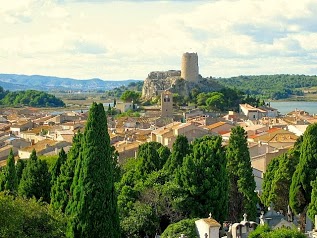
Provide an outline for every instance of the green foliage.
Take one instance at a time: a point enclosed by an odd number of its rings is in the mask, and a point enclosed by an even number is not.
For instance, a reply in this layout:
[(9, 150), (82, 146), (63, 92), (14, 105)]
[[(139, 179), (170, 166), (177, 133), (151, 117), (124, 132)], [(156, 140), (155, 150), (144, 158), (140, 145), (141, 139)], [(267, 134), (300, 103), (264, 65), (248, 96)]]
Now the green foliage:
[(294, 173), (299, 160), (299, 157), (297, 153), (296, 149), (293, 149), (288, 152), (278, 157), (273, 159), (269, 164), (265, 174), (264, 175), (263, 188), (263, 192), (261, 196), (261, 200), (268, 208), (272, 201), (276, 210), (282, 210), (286, 213), (288, 204), (289, 196), (289, 191), (292, 179)]
[(313, 124), (308, 126), (303, 136), (303, 141), (300, 148), (300, 155), (299, 162), (293, 175), (290, 190), (290, 198), (289, 198), (291, 209), (297, 213), (304, 213), (311, 200), (311, 196), (312, 190), (311, 182), (315, 180), (317, 176), (317, 124)]
[(60, 169), (60, 174), (57, 178), (56, 182), (52, 185), (51, 194), (51, 205), (54, 210), (59, 210), (65, 212), (66, 207), (69, 201), (70, 191), (73, 180), (76, 162), (79, 155), (81, 149), (81, 145), (82, 133), (78, 132), (73, 138), (73, 143), (71, 148), (67, 155), (67, 158), (64, 164), (63, 162)]
[(115, 115), (115, 118), (126, 117), (140, 117), (140, 113), (136, 111), (135, 113), (133, 110), (128, 110), (128, 111)]
[(50, 210), (48, 205), (41, 202), (39, 202), (34, 199), (27, 200), (20, 197), (16, 197), (5, 195), (0, 192), (0, 237), (5, 238), (25, 238), (29, 237), (36, 238), (61, 238), (65, 237), (66, 225), (66, 218), (62, 215), (58, 213), (54, 212)]
[(4, 170), (4, 182), (5, 180), (4, 186), (4, 190), (9, 191), (13, 194), (17, 194), (18, 182), (18, 180), (15, 167), (15, 162), (13, 152), (11, 148), (7, 161), (6, 166)]
[(114, 185), (114, 164), (108, 131), (106, 114), (102, 104), (93, 103), (90, 109), (88, 118), (82, 140), (82, 149), (77, 160), (76, 168), (71, 190), (72, 197), (68, 204), (67, 209), (71, 218), (68, 227), (67, 236), (70, 237), (111, 237), (116, 238), (120, 236), (119, 222), (117, 210), (117, 200)]
[(51, 171), (50, 169), (51, 175), (51, 181), (52, 185), (57, 182), (57, 179), (61, 172), (61, 166), (65, 163), (67, 156), (67, 155), (62, 147), (59, 153), (58, 157), (54, 165), (53, 164)]
[(50, 176), (46, 162), (42, 160), (38, 160), (35, 150), (33, 150), (25, 168), (24, 168), (18, 189), (18, 194), (23, 197), (30, 198), (34, 197), (39, 200), (40, 198), (44, 201), (49, 202), (50, 200), (50, 193), (51, 187), (50, 180)]
[(127, 102), (132, 102), (137, 103), (139, 100), (141, 96), (141, 93), (134, 91), (126, 90), (128, 91), (123, 92), (123, 93), (120, 98), (122, 101)]
[(16, 168), (17, 180), (18, 184), (19, 184), (22, 177), (22, 175), (23, 171), (26, 166), (27, 161), (26, 160), (18, 159), (16, 163)]
[(266, 224), (264, 225), (257, 226), (257, 227), (254, 231), (250, 232), (248, 238), (259, 238), (266, 237), (267, 233), (272, 231), (270, 227)]
[[(233, 88), (243, 91), (248, 94), (253, 95), (262, 95), (264, 98), (279, 99), (287, 98), (293, 95), (303, 95), (302, 88), (308, 87), (312, 87), (317, 86), (317, 76), (295, 75), (290, 75), (286, 74), (284, 75), (271, 75), (249, 76), (242, 76), (227, 78), (223, 78), (215, 79), (218, 83), (226, 87)], [(271, 86), (274, 85), (274, 87)]]
[(195, 225), (195, 221), (199, 219), (196, 218), (192, 218), (194, 219), (185, 219), (180, 221), (176, 223), (170, 224), (165, 231), (161, 234), (161, 238), (178, 238), (182, 235), (180, 234), (185, 234), (187, 238), (188, 237), (197, 237), (197, 234)]
[(176, 175), (176, 182), (182, 190), (182, 198), (179, 202), (179, 205), (183, 212), (191, 217), (205, 217), (207, 212), (211, 212), (216, 220), (223, 221), (227, 218), (228, 194), (228, 182), (226, 170), (226, 162), (224, 150), (221, 137), (215, 136), (206, 136), (194, 141), (192, 145), (192, 152), (186, 156), (182, 165)]
[(175, 142), (173, 144), (173, 148), (171, 156), (169, 157), (164, 166), (164, 169), (172, 176), (176, 175), (174, 174), (175, 170), (182, 166), (183, 162), (183, 161), (186, 156), (190, 151), (188, 140), (186, 136), (182, 135), (178, 135), (176, 138)]
[(42, 107), (64, 107), (65, 105), (63, 101), (57, 98), (53, 95), (49, 94), (45, 92), (33, 90), (25, 90), (27, 91), (12, 92), (8, 92), (5, 97), (1, 100), (1, 104), (7, 106), (23, 106)]
[(247, 143), (247, 135), (243, 128), (238, 126), (231, 129), (231, 134), (229, 140), (229, 144), (226, 149), (227, 167), (227, 171), (229, 179), (229, 220), (233, 222), (240, 221), (244, 213), (246, 213), (250, 220), (255, 220), (256, 216), (256, 211), (257, 195), (255, 192), (256, 185), (252, 171), (251, 162), (248, 148)]
[(258, 226), (254, 231), (250, 232), (248, 238), (303, 238), (307, 237), (302, 233), (297, 230), (293, 229), (281, 228), (274, 230), (272, 230), (266, 225), (262, 226)]
[(158, 149), (163, 145), (157, 142), (148, 142), (139, 146), (137, 157), (140, 162), (139, 164), (139, 168), (140, 174), (144, 176), (145, 175), (150, 174), (151, 172), (160, 170), (163, 166), (165, 161), (162, 160), (166, 158), (161, 159), (160, 154), (159, 156)]

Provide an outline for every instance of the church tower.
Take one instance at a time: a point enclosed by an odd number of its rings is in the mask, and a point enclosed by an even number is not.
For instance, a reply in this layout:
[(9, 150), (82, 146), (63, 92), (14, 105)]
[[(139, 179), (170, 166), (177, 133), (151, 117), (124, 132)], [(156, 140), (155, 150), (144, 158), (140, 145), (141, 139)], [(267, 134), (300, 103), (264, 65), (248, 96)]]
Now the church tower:
[(161, 116), (164, 117), (172, 117), (173, 115), (173, 97), (171, 92), (167, 91), (163, 91), (161, 94)]

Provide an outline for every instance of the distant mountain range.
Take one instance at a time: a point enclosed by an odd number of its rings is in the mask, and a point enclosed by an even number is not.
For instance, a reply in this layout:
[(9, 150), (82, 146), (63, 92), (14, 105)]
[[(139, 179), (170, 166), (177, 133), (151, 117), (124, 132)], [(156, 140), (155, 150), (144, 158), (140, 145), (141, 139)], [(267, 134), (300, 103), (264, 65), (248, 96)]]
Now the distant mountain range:
[(120, 81), (107, 81), (96, 78), (84, 80), (80, 80), (69, 78), (62, 78), (49, 76), (35, 75), (28, 75), (6, 74), (0, 74), (0, 86), (9, 91), (26, 90), (30, 89), (44, 91), (92, 91), (101, 90), (103, 91), (110, 90), (117, 87), (126, 86), (130, 83), (140, 81), (142, 80), (134, 80), (132, 79)]

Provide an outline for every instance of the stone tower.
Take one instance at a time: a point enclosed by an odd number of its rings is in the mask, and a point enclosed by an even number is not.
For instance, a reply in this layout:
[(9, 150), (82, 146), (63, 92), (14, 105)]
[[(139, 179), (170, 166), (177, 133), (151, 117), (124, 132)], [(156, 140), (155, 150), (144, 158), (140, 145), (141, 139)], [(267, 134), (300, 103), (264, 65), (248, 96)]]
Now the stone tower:
[(161, 94), (161, 116), (164, 117), (172, 117), (173, 115), (173, 97), (171, 92), (167, 91), (163, 91)]
[(185, 80), (193, 82), (197, 82), (198, 80), (199, 71), (198, 62), (198, 57), (197, 53), (191, 53), (185, 52), (182, 57), (181, 68), (181, 78), (185, 79)]

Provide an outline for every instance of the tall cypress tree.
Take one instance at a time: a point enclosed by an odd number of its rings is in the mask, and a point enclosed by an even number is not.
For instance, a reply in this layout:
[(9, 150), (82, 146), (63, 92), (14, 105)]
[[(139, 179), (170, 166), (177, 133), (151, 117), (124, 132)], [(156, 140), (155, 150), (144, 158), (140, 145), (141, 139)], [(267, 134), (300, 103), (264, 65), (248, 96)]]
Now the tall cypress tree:
[(173, 143), (172, 152), (165, 164), (164, 167), (169, 174), (172, 175), (173, 175), (176, 169), (181, 167), (184, 159), (186, 156), (190, 151), (190, 149), (187, 137), (183, 135), (178, 135), (176, 138), (175, 142)]
[(16, 171), (18, 183), (19, 184), (22, 177), (22, 175), (23, 171), (26, 166), (26, 162), (28, 161), (22, 159), (18, 159), (16, 165)]
[(220, 221), (224, 221), (227, 217), (228, 199), (228, 179), (226, 171), (226, 159), (221, 137), (215, 136), (205, 136), (194, 141), (193, 145), (192, 152), (186, 156), (182, 165), (179, 169), (176, 170), (175, 182), (178, 184), (182, 191), (182, 195), (177, 199), (180, 203), (179, 205), (184, 213), (189, 213), (189, 217), (205, 217), (210, 211), (214, 218)]
[(257, 195), (255, 191), (256, 186), (252, 170), (250, 156), (247, 144), (247, 135), (245, 131), (242, 127), (238, 126), (231, 129), (231, 134), (229, 139), (229, 143), (226, 150), (227, 164), (227, 170), (229, 178), (229, 220), (233, 222), (239, 221), (243, 218), (243, 214), (246, 213), (250, 220), (255, 220), (257, 214), (257, 210), (256, 206), (257, 202)]
[(15, 162), (13, 152), (11, 148), (7, 161), (7, 163), (5, 169), (4, 178), (5, 182), (4, 189), (11, 192), (12, 193), (16, 193), (17, 191), (18, 183), (16, 171), (15, 166)]
[(101, 237), (107, 237), (118, 238), (120, 235), (119, 222), (117, 208), (117, 202), (114, 185), (114, 165), (111, 153), (110, 140), (107, 125), (107, 120), (104, 108), (102, 104), (93, 103), (90, 109), (88, 118), (83, 137), (82, 146), (82, 150), (77, 161), (75, 175), (71, 189), (72, 197), (68, 205), (67, 209), (70, 213), (72, 219), (69, 221), (67, 237), (85, 238), (92, 237), (96, 238)]
[(21, 180), (19, 185), (18, 190), (19, 195), (25, 197), (29, 198), (34, 197), (38, 199), (42, 198), (43, 201), (50, 202), (50, 189), (51, 191), (50, 176), (46, 162), (37, 158), (36, 152), (37, 151), (33, 150), (25, 168), (23, 171)]
[(57, 179), (61, 172), (61, 166), (65, 163), (67, 156), (63, 148), (62, 148), (59, 153), (58, 157), (55, 163), (52, 167), (51, 172), (51, 180), (52, 186), (55, 182), (56, 184)]
[(317, 176), (317, 123), (308, 126), (303, 136), (303, 141), (300, 148), (300, 155), (299, 162), (294, 173), (292, 177), (292, 181), (290, 189), (290, 198), (289, 196), (290, 205), (293, 211), (298, 214), (299, 212), (301, 215), (301, 228), (303, 231), (305, 224), (305, 219), (307, 208), (311, 201), (312, 187), (311, 182), (315, 181)]
[(81, 139), (83, 135), (82, 133), (78, 132), (73, 138), (72, 146), (69, 152), (68, 152), (66, 161), (61, 166), (60, 170), (60, 174), (57, 179), (55, 183), (53, 183), (51, 191), (51, 205), (54, 210), (59, 210), (65, 213), (65, 209), (69, 201), (70, 195), (71, 185), (73, 181), (74, 174), (76, 162), (78, 158), (81, 147)]

